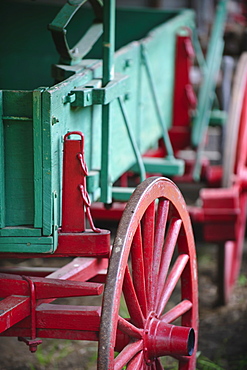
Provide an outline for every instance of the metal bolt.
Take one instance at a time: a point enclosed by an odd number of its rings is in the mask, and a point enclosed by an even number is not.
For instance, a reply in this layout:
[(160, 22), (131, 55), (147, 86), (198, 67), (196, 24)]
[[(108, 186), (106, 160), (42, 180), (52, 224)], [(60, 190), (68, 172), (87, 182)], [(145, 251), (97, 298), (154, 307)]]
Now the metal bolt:
[(126, 93), (124, 96), (124, 100), (126, 101), (130, 100), (131, 96), (131, 94), (130, 93)]
[(131, 67), (133, 64), (133, 60), (131, 59), (126, 59), (124, 63), (124, 69)]
[(52, 117), (52, 125), (54, 125), (59, 122), (59, 119), (57, 117), (53, 116)]

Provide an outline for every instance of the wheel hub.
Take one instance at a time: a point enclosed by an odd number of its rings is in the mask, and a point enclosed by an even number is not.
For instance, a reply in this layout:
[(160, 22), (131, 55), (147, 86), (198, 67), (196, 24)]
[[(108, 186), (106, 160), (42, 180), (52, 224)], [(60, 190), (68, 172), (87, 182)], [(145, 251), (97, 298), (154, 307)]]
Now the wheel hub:
[(181, 326), (177, 326), (169, 324), (159, 319), (156, 314), (153, 313), (148, 316), (144, 330), (144, 354), (146, 363), (148, 364), (154, 359), (163, 356), (171, 355), (184, 356), (190, 356), (193, 354), (195, 342), (195, 336), (194, 329), (189, 327)]

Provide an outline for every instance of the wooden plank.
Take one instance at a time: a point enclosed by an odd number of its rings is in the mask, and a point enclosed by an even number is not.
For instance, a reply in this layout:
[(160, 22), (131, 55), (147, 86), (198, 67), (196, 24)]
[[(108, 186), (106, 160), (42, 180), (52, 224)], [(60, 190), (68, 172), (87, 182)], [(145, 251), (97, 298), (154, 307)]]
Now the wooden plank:
[(33, 225), (33, 207), (34, 203), (33, 184), (33, 143), (32, 110), (32, 92), (26, 91), (4, 91), (3, 98), (4, 133), (4, 145), (5, 199), (5, 205), (6, 209), (5, 216), (5, 226)]
[(0, 240), (0, 250), (1, 252), (10, 253), (46, 253), (51, 253), (53, 250), (53, 241), (52, 237), (1, 237)]
[(10, 266), (6, 267), (0, 267), (0, 273), (15, 275), (20, 275), (41, 277), (45, 277), (50, 274), (56, 271), (57, 271), (58, 268), (52, 267), (39, 267), (21, 266)]
[(8, 297), (1, 301), (0, 302), (0, 332), (2, 332), (6, 330), (17, 323), (22, 320), (30, 314), (30, 298), (28, 297), (22, 297), (13, 295)]
[[(60, 339), (75, 340), (79, 340), (98, 341), (98, 337), (99, 335), (98, 331), (71, 330), (65, 329), (67, 330), (59, 329), (47, 329), (43, 328), (41, 329), (37, 329), (36, 333), (38, 338), (49, 338)], [(18, 327), (18, 324), (5, 331), (2, 335), (0, 332), (0, 338), (1, 336), (18, 337), (29, 337), (30, 335), (30, 324), (27, 328)]]
[(0, 236), (7, 237), (35, 237), (41, 236), (41, 229), (38, 229), (30, 227), (8, 227), (0, 229)]
[(65, 266), (56, 271), (48, 276), (49, 278), (53, 278), (82, 281), (86, 281), (92, 278), (98, 274), (102, 270), (108, 267), (108, 259), (85, 258), (76, 258)]
[(4, 187), (5, 181), (4, 158), (4, 151), (3, 130), (3, 122), (2, 118), (3, 108), (3, 94), (1, 90), (0, 92), (0, 115), (1, 119), (0, 126), (0, 226), (1, 228), (5, 226), (5, 185)]
[[(58, 298), (67, 297), (78, 297), (96, 295), (100, 295), (103, 291), (103, 286), (102, 284), (77, 281), (70, 281), (58, 279), (44, 278), (32, 277), (31, 279), (34, 284), (35, 288), (35, 293), (36, 299)], [(8, 274), (0, 274), (1, 283), (0, 290), (0, 297), (6, 297), (13, 294), (17, 295), (28, 296), (30, 295), (30, 288), (26, 281), (19, 276)]]
[(62, 305), (46, 304), (42, 304), (36, 308), (36, 319), (37, 327), (40, 328), (75, 330), (99, 331), (101, 312), (101, 307), (93, 306), (76, 306), (68, 305), (64, 306)]
[(41, 105), (42, 89), (33, 91), (33, 147), (34, 169), (34, 228), (41, 228), (42, 226), (42, 166), (42, 114)]

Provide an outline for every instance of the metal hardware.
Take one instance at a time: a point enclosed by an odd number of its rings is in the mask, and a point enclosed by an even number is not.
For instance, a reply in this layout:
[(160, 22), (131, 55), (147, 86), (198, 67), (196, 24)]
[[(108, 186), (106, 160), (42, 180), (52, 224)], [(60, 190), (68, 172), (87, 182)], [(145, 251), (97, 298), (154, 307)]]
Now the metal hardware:
[(22, 341), (25, 343), (29, 346), (29, 350), (33, 353), (37, 351), (37, 346), (42, 343), (42, 340), (36, 338), (36, 311), (35, 313), (36, 307), (36, 294), (34, 282), (32, 281), (30, 277), (25, 276), (21, 276), (23, 280), (27, 281), (28, 284), (30, 289), (30, 306), (31, 326), (31, 336), (30, 338), (18, 337), (18, 341)]
[[(106, 86), (101, 88), (97, 87), (94, 87), (95, 83), (94, 79), (91, 84), (89, 82), (86, 86), (82, 86), (72, 90), (67, 96), (64, 101), (72, 103), (72, 106), (78, 106), (85, 107), (90, 106), (94, 104), (106, 105), (118, 97), (123, 96), (129, 93), (130, 89), (130, 80), (129, 76), (125, 76), (123, 75), (117, 74), (113, 80), (109, 82)], [(72, 99), (69, 97), (73, 97)]]
[[(68, 132), (64, 137), (64, 149), (63, 172), (63, 184), (62, 207), (62, 233), (81, 233), (85, 231), (85, 216), (86, 216), (93, 231), (98, 233), (102, 231), (94, 226), (89, 208), (91, 204), (89, 196), (86, 189), (86, 177), (88, 174), (88, 170), (84, 158), (84, 135), (78, 131)], [(72, 135), (78, 135), (81, 140), (70, 139), (68, 138)], [(82, 197), (83, 202), (80, 201)]]
[(102, 5), (101, 1), (93, 0), (89, 0), (94, 10), (95, 16), (95, 20), (92, 25), (86, 33), (74, 47), (70, 48), (67, 41), (66, 34), (67, 30), (65, 28), (68, 24), (73, 16), (86, 1), (87, 0), (71, 0), (66, 3), (57, 15), (53, 21), (49, 24), (48, 29), (51, 31), (54, 42), (63, 62), (67, 64), (75, 64), (81, 61), (81, 60), (90, 50), (101, 35), (103, 31), (103, 27), (102, 23), (103, 15)]

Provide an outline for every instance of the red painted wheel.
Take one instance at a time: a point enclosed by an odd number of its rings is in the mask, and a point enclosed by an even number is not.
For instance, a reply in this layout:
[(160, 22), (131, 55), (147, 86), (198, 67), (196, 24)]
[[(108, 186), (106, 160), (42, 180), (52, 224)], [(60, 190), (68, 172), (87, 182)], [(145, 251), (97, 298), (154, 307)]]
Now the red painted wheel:
[(231, 293), (239, 274), (241, 263), (244, 240), (246, 224), (246, 216), (247, 198), (246, 187), (242, 187), (242, 174), (246, 173), (247, 147), (247, 53), (244, 53), (240, 59), (237, 67), (228, 119), (225, 146), (225, 151), (223, 161), (223, 187), (228, 187), (237, 186), (239, 190), (239, 200), (240, 210), (236, 224), (236, 240), (232, 241), (227, 241), (223, 246), (219, 246), (219, 304), (225, 304), (229, 301)]
[[(179, 363), (179, 369), (195, 369), (198, 327), (198, 298), (196, 257), (193, 234), (189, 217), (183, 197), (173, 182), (165, 178), (150, 177), (139, 185), (133, 194), (127, 205), (119, 225), (112, 252), (104, 295), (99, 343), (98, 370), (120, 369), (124, 368), (131, 369), (163, 369), (160, 357), (169, 356), (176, 358)], [(125, 314), (121, 311), (125, 301)]]

